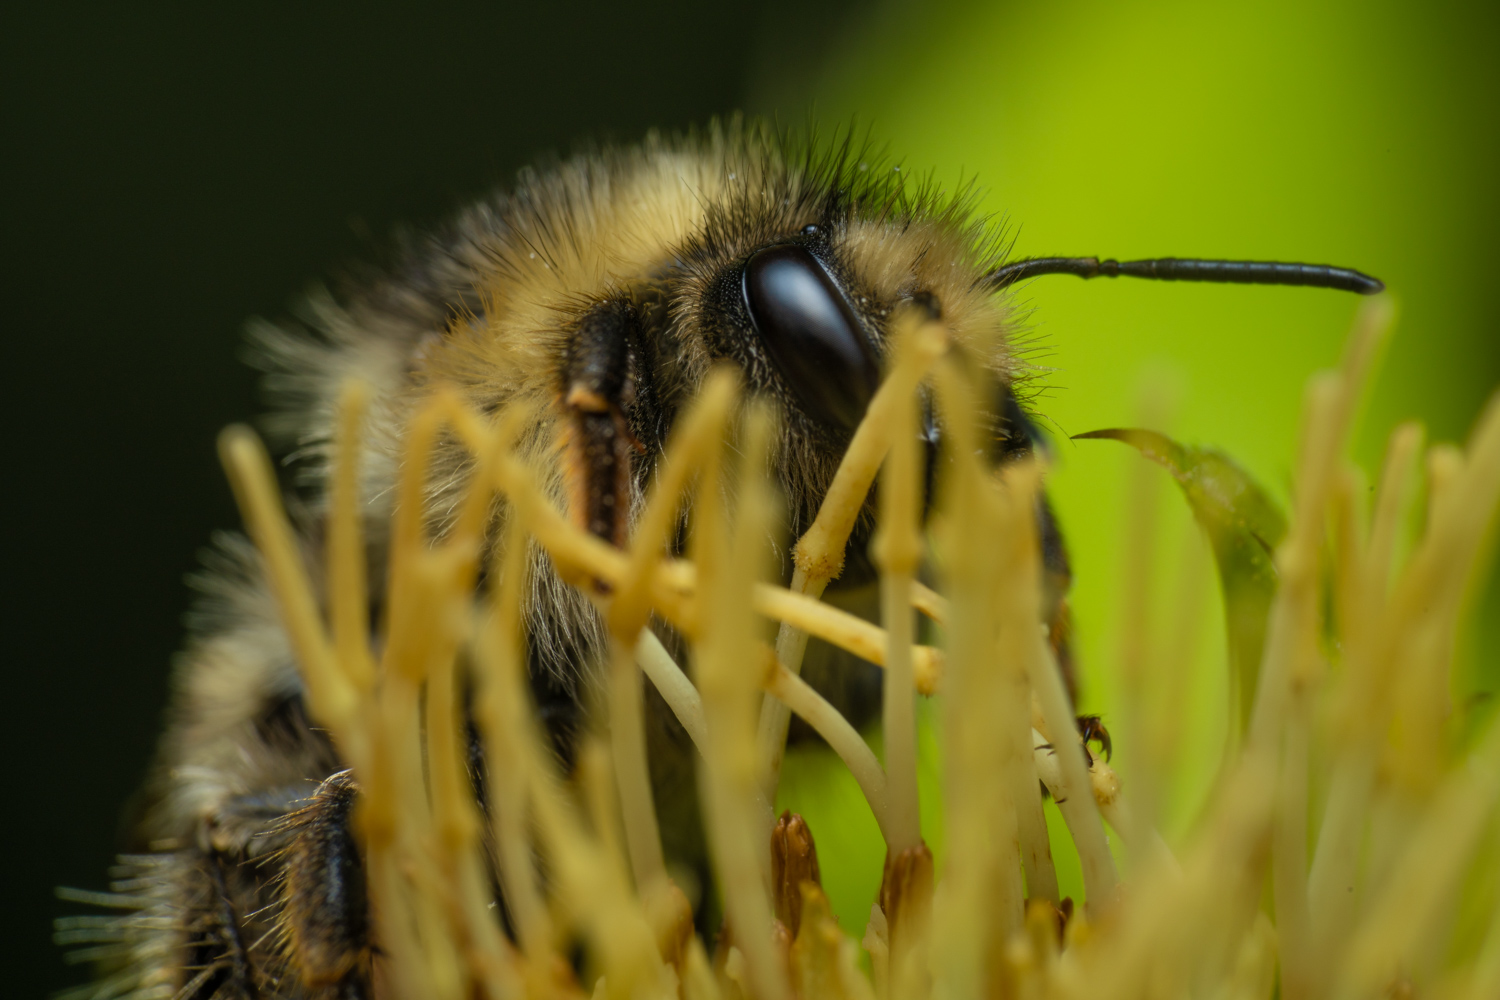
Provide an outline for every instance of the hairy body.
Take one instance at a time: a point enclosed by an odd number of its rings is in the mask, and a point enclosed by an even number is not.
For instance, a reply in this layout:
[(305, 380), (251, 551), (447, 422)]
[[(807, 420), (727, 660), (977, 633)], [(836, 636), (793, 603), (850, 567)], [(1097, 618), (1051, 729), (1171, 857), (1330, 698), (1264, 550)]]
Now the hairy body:
[[(796, 149), (763, 131), (735, 124), (696, 136), (601, 152), (523, 176), (513, 191), (476, 204), (432, 236), (408, 242), (393, 265), (344, 295), (309, 301), (303, 328), (259, 325), (251, 333), (277, 406), (269, 424), (292, 455), (310, 565), (315, 567), (336, 395), (347, 378), (361, 379), (373, 390), (362, 486), (368, 525), (386, 521), (406, 418), (435, 390), (455, 389), (485, 413), (519, 401), (536, 408), (524, 445), (572, 516), (608, 541), (623, 541), (676, 416), (716, 363), (736, 365), (749, 390), (775, 400), (783, 420), (773, 462), (793, 539), (810, 521), (878, 377), (892, 315), (912, 305), (941, 316), (962, 359), (992, 375), (995, 461), (1026, 453), (1035, 435), (1013, 392), (1025, 373), (1010, 341), (1007, 305), (983, 279), (1000, 265), (998, 246), (960, 201), (914, 185), (846, 145), (828, 155)], [(359, 776), (346, 774), (337, 749), (305, 714), (296, 664), (252, 548), (228, 537), (199, 581), (204, 593), (178, 671), (170, 716), (131, 864), (139, 878), (116, 902), (135, 909), (99, 933), (120, 944), (115, 982), (183, 998), (367, 996), (375, 990), (360, 861), (348, 814)], [(538, 552), (526, 612), (532, 693), (559, 755), (568, 763), (588, 713), (590, 679), (607, 643), (588, 596), (563, 583)], [(670, 713), (651, 700), (650, 752), (658, 807), (686, 821), (663, 824), (668, 855), (691, 867), (701, 861), (690, 745)], [(878, 703), (878, 676), (814, 643), (805, 672), (858, 720)], [(441, 449), (429, 482), (426, 516), (439, 534), (469, 471), (461, 449)], [(828, 598), (858, 610), (870, 604), (866, 524), (851, 542), (844, 578)], [(1065, 621), (1066, 559), (1044, 510), (1054, 625)], [(482, 799), (483, 760), (473, 760), (473, 778)], [(377, 534), (369, 565), (382, 565)], [(378, 569), (370, 591), (379, 611)]]

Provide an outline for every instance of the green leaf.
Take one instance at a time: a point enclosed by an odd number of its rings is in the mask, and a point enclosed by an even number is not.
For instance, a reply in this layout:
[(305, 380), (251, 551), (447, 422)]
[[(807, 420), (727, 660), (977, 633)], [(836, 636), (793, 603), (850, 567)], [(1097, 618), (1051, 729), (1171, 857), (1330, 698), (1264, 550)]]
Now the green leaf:
[(1287, 533), (1286, 517), (1278, 506), (1247, 472), (1221, 451), (1182, 445), (1160, 433), (1141, 429), (1107, 429), (1076, 435), (1075, 439), (1113, 439), (1131, 445), (1146, 457), (1167, 469), (1178, 482), (1198, 523), (1203, 527), (1214, 553), (1225, 601), (1231, 686), (1238, 707), (1237, 719), (1242, 733), (1252, 707), (1265, 640), (1268, 615), (1278, 582), (1272, 554)]

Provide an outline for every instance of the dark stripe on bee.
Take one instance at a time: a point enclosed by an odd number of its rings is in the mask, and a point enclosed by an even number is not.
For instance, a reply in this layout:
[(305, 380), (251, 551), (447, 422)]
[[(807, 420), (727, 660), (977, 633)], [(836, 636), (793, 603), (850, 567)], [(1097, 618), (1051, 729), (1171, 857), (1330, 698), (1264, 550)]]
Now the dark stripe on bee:
[(240, 918), (231, 896), (229, 862), (220, 851), (209, 851), (205, 865), (213, 900), (212, 911), (206, 915), (208, 924), (190, 946), (188, 968), (202, 968), (206, 974), (199, 977), (193, 990), (187, 995), (191, 998), (231, 997), (241, 1000), (258, 1000), (260, 994), (254, 982), (253, 971), (244, 941)]
[(996, 401), (997, 419), (991, 443), (991, 461), (997, 464), (1025, 458), (1041, 441), (1041, 434), (1030, 416), (1023, 410), (1010, 386), (1002, 384), (999, 388)]
[(614, 544), (623, 546), (627, 524), (631, 477), (631, 457), (637, 447), (625, 414), (633, 390), (629, 377), (631, 347), (637, 323), (634, 307), (627, 301), (611, 300), (597, 304), (581, 316), (567, 347), (562, 403), (567, 420), (566, 459), (573, 516), (591, 533)]
[(304, 984), (311, 988), (339, 987), (342, 995), (357, 996), (364, 992), (369, 952), (368, 903), (363, 863), (351, 827), (351, 813), (358, 789), (347, 771), (326, 778), (305, 808), (288, 819), (296, 834), (286, 849), (283, 922), (287, 935), (287, 953)]

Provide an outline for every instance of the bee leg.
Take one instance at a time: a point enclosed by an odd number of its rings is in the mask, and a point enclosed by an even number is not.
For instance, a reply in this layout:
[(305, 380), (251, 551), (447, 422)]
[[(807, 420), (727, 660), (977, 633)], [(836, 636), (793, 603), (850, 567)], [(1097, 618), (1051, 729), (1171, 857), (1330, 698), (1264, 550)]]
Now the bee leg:
[(307, 806), (287, 818), (288, 844), (285, 855), (282, 894), (286, 954), (291, 966), (311, 995), (350, 1000), (368, 997), (370, 968), (369, 914), (363, 863), (349, 823), (358, 788), (347, 771), (332, 775), (320, 785)]
[(498, 863), (499, 850), (492, 821), (492, 800), (488, 767), (483, 740), (474, 717), (474, 693), (472, 685), (466, 685), (462, 706), (465, 749), (465, 767), (476, 806), (481, 818), (481, 838), (483, 846), (483, 858), (491, 895), (495, 903), (502, 928), (509, 940), (518, 941), (514, 918), (502, 887)]
[(589, 532), (613, 544), (623, 545), (627, 531), (632, 474), (632, 454), (641, 447), (630, 429), (627, 411), (635, 395), (631, 351), (637, 336), (638, 319), (634, 305), (625, 300), (609, 300), (596, 304), (581, 316), (567, 348), (560, 399), (566, 421), (565, 462), (572, 516)]
[(260, 996), (243, 934), (241, 920), (229, 885), (231, 860), (220, 851), (210, 850), (204, 856), (203, 869), (209, 884), (210, 899), (209, 910), (190, 944), (189, 967), (202, 968), (202, 973), (189, 985), (193, 987), (185, 996), (190, 1000), (213, 998), (233, 998), (237, 1000), (259, 1000)]
[[(649, 383), (637, 307), (623, 298), (599, 300), (579, 315), (569, 334), (556, 387), (556, 405), (562, 428), (562, 468), (571, 519), (584, 530), (618, 547), (626, 542), (634, 483), (634, 454), (642, 448), (631, 424), (647, 395), (641, 384)], [(538, 609), (543, 620), (533, 624), (529, 652), (528, 672), (537, 709), (563, 771), (571, 773), (583, 718), (581, 682), (584, 668), (598, 656), (587, 630), (575, 627), (577, 614), (593, 612), (548, 602)], [(608, 588), (596, 580), (594, 585), (601, 593)]]
[(293, 788), (278, 788), (233, 798), (205, 817), (197, 849), (191, 853), (197, 860), (190, 893), (186, 968), (198, 974), (181, 988), (180, 1000), (231, 1000), (256, 1000), (261, 996), (256, 977), (257, 962), (247, 941), (260, 935), (253, 915), (264, 906), (254, 878), (247, 879), (244, 865), (262, 851), (259, 839), (303, 797)]
[[(1048, 637), (1071, 700), (1076, 703), (1078, 691), (1075, 667), (1070, 644), (1071, 625), (1067, 597), (1071, 584), (1071, 567), (1065, 543), (1050, 504), (1044, 494), (1038, 494), (1036, 517), (1042, 564), (1043, 620), (1047, 627)], [(1045, 440), (1040, 430), (1019, 404), (1010, 386), (1001, 384), (995, 405), (997, 418), (990, 450), (991, 461), (1000, 466), (1027, 458), (1040, 448), (1045, 451)]]
[[(1076, 706), (1078, 697), (1077, 670), (1071, 643), (1071, 616), (1066, 594), (1072, 582), (1066, 549), (1054, 516), (1045, 498), (1040, 496), (1038, 504), (1038, 525), (1042, 554), (1044, 580), (1043, 591), (1048, 639), (1071, 702)], [(1076, 720), (1083, 741), (1086, 764), (1092, 765), (1092, 756), (1087, 744), (1098, 742), (1106, 761), (1112, 753), (1112, 744), (1108, 731), (1097, 715), (1079, 715)]]
[[(1054, 513), (1045, 493), (1038, 496), (1036, 514), (1042, 566), (1043, 617), (1050, 645), (1061, 673), (1071, 702), (1076, 705), (1079, 691), (1076, 665), (1071, 646), (1071, 617), (1067, 597), (1072, 581), (1069, 555)], [(996, 406), (998, 419), (991, 451), (991, 459), (999, 464), (1026, 458), (1037, 448), (1045, 446), (1041, 431), (1020, 406), (1010, 386), (1002, 386)], [(1093, 762), (1086, 744), (1097, 741), (1107, 761), (1112, 751), (1112, 744), (1107, 730), (1096, 716), (1079, 716), (1077, 720), (1083, 738), (1086, 761)]]

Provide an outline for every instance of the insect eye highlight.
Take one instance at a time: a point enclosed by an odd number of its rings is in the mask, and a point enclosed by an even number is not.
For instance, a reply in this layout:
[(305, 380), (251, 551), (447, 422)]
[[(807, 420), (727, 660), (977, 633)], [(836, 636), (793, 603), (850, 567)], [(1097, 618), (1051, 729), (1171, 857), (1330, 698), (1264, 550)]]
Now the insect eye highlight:
[(742, 289), (746, 308), (765, 349), (808, 415), (823, 424), (851, 431), (856, 427), (880, 382), (880, 368), (873, 349), (837, 283), (805, 246), (786, 244), (759, 249), (745, 264)]

